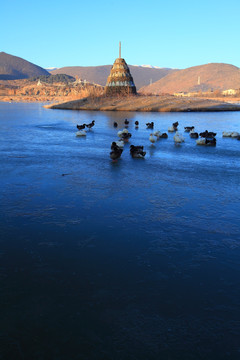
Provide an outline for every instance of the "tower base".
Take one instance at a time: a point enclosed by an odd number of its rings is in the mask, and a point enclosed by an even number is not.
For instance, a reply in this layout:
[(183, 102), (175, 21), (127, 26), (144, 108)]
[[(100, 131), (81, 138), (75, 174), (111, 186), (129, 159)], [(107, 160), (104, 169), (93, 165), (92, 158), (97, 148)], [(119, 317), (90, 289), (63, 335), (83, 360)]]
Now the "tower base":
[(135, 86), (131, 87), (125, 86), (106, 86), (105, 89), (105, 94), (108, 96), (114, 96), (118, 95), (123, 96), (134, 95), (138, 92), (136, 92), (136, 88)]

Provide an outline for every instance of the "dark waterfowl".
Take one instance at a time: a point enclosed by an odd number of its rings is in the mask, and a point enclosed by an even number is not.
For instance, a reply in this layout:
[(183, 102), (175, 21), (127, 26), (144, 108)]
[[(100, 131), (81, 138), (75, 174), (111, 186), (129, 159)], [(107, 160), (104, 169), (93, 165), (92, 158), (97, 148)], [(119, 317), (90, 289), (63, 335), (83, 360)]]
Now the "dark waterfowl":
[(117, 142), (112, 142), (111, 146), (111, 150), (113, 150), (117, 147), (119, 146), (115, 143)]
[(216, 140), (215, 138), (209, 139), (203, 137), (201, 138), (197, 140), (196, 139), (196, 144), (198, 145), (211, 146), (215, 146), (216, 144)]
[(139, 122), (137, 121), (135, 121), (135, 127), (137, 128), (139, 126)]
[(78, 130), (82, 130), (85, 129), (86, 125), (87, 124), (81, 124), (83, 125), (78, 125), (76, 126)]
[(118, 148), (123, 149), (124, 147), (124, 141), (123, 140), (119, 140), (121, 141), (112, 142), (111, 146), (111, 150), (115, 150), (113, 149)]
[(123, 133), (121, 137), (121, 139), (125, 140), (123, 141), (128, 141), (128, 139), (130, 139), (132, 135), (131, 133)]
[(133, 158), (144, 158), (146, 154), (145, 150), (144, 152), (143, 149), (145, 147), (141, 146), (137, 146), (131, 145), (130, 148), (130, 153)]
[(172, 124), (172, 126), (168, 128), (168, 132), (174, 132), (178, 130), (178, 126), (179, 124), (180, 123), (176, 122)]
[(179, 125), (178, 121), (172, 124), (172, 125), (175, 131), (177, 131), (178, 125)]
[(93, 121), (89, 124), (86, 124), (86, 127), (90, 129), (95, 125), (95, 120), (91, 120)]
[(118, 146), (117, 145), (114, 141), (111, 145), (111, 149), (112, 151), (110, 153), (110, 158), (114, 161), (115, 161), (120, 158), (123, 151), (123, 149), (122, 149)]
[(154, 127), (154, 122), (150, 122), (152, 123), (146, 123), (147, 128), (149, 129), (153, 129)]
[(194, 126), (186, 126), (188, 127), (184, 127), (185, 131), (185, 132), (189, 132), (193, 130), (194, 130)]
[(209, 139), (205, 138), (205, 144), (208, 146), (216, 146), (216, 139), (215, 138)]
[(204, 138), (211, 138), (211, 139), (215, 137), (217, 134), (217, 133), (212, 132), (208, 132), (208, 130), (204, 131), (206, 132), (201, 132), (199, 135)]
[(196, 139), (199, 137), (198, 133), (197, 132), (193, 132), (191, 131), (189, 135), (190, 135), (191, 138)]
[(210, 138), (208, 137), (212, 138), (216, 138), (214, 137), (218, 134), (217, 133), (211, 132), (209, 132), (207, 137)]
[(118, 123), (116, 122), (114, 122), (113, 125), (114, 127), (118, 127)]
[(159, 138), (166, 138), (164, 139), (168, 138), (168, 134), (166, 133), (162, 133)]
[(129, 124), (129, 121), (126, 119), (125, 118), (124, 124), (127, 125)]
[(130, 145), (130, 153), (132, 151), (139, 150), (143, 150), (144, 146), (139, 146), (141, 145), (136, 146), (134, 145)]

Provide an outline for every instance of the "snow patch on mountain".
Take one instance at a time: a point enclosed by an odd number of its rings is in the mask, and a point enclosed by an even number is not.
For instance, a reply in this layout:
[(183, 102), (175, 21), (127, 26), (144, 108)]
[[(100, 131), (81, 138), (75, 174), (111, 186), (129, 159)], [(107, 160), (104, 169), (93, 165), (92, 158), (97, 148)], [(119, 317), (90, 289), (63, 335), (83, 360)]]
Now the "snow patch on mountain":
[(55, 67), (49, 67), (44, 70), (50, 71), (57, 70), (59, 68)]
[(148, 64), (144, 64), (142, 65), (132, 65), (134, 66), (148, 68), (159, 69), (163, 69), (163, 67), (153, 66)]

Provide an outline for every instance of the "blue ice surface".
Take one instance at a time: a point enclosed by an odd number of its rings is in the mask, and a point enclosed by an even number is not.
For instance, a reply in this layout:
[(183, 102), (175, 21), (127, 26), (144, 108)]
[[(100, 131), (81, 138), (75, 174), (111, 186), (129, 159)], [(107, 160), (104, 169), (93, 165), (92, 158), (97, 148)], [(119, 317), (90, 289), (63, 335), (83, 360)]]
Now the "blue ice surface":
[[(0, 205), (1, 240), (0, 247), (2, 288), (0, 354), (4, 359), (16, 357), (42, 359), (157, 359), (239, 359), (240, 309), (239, 257), (240, 225), (240, 140), (222, 137), (222, 131), (240, 131), (240, 116), (239, 112), (186, 113), (90, 112), (46, 109), (40, 104), (0, 103), (0, 154), (1, 158)], [(123, 128), (126, 117), (130, 123), (128, 127), (133, 136), (125, 146), (121, 157), (115, 164), (109, 157), (111, 142), (118, 140), (117, 132)], [(198, 146), (184, 131), (184, 126), (193, 126), (199, 132), (207, 130), (217, 132), (217, 147)], [(151, 145), (148, 135), (157, 130), (165, 133), (175, 120), (179, 122), (179, 131), (185, 136), (185, 142), (178, 146), (174, 144), (173, 134)], [(76, 124), (89, 123), (94, 119), (96, 124), (86, 137), (76, 137)], [(131, 144), (142, 145), (147, 153), (145, 159), (132, 159), (128, 150)], [(146, 122), (155, 123), (154, 130), (146, 129)], [(139, 128), (135, 129), (135, 120), (139, 120)], [(118, 122), (118, 128), (113, 127), (114, 121)]]

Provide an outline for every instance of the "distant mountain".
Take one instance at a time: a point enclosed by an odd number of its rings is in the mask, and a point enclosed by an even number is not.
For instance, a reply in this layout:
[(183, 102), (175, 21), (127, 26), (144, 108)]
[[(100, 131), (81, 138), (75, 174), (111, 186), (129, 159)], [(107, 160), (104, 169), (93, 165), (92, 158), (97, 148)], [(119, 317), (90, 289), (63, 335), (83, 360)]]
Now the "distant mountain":
[(45, 68), (45, 70), (49, 72), (55, 70), (59, 69), (56, 67), (48, 67), (50, 68)]
[(240, 88), (240, 69), (233, 65), (221, 63), (212, 63), (203, 65), (191, 67), (183, 70), (172, 72), (163, 78), (150, 85), (141, 88), (140, 91), (145, 94), (159, 94), (164, 93), (189, 92), (215, 90), (237, 89)]
[(148, 68), (163, 69), (163, 67), (153, 66), (148, 64), (145, 64), (141, 65), (132, 65), (135, 66)]
[[(99, 84), (105, 86), (107, 81), (107, 77), (109, 76), (112, 65), (105, 65), (101, 66), (97, 66), (85, 67), (80, 66), (66, 67), (60, 68), (56, 70), (51, 71), (51, 74), (65, 74), (76, 77), (77, 76), (82, 79), (90, 82)], [(143, 86), (147, 85), (152, 82), (154, 82), (164, 77), (168, 74), (178, 70), (173, 70), (169, 68), (151, 68), (139, 66), (135, 66), (129, 65), (130, 71), (135, 83), (137, 89)]]
[(6, 53), (4, 52), (0, 52), (0, 80), (7, 80), (24, 79), (42, 75), (49, 75), (49, 72), (42, 68), (19, 57), (14, 56)]

